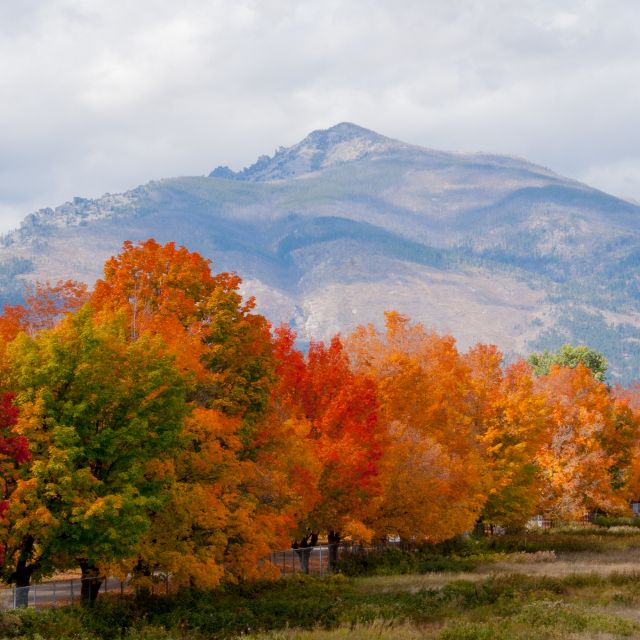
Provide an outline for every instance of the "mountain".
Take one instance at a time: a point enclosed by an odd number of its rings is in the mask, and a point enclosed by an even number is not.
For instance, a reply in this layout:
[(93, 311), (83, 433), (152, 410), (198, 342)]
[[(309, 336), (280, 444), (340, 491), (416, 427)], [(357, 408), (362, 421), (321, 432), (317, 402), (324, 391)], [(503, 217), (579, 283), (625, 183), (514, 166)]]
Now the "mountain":
[(240, 172), (219, 166), (207, 176), (172, 178), (148, 183), (123, 194), (108, 194), (96, 200), (77, 198), (54, 209), (43, 209), (27, 216), (18, 229), (0, 238), (0, 287), (5, 301), (15, 298), (23, 280), (75, 278), (91, 282), (98, 276), (104, 259), (117, 252), (124, 239), (174, 241), (211, 258), (213, 270), (235, 270), (243, 277), (245, 292), (256, 296), (258, 308), (275, 322), (292, 322), (303, 339), (324, 338), (362, 323), (381, 323), (384, 309), (394, 308), (440, 331), (450, 331), (464, 348), (476, 341), (495, 342), (510, 356), (569, 342), (585, 342), (605, 352), (611, 363), (611, 379), (627, 381), (640, 375), (640, 207), (518, 158), (495, 155), (441, 152), (396, 141), (348, 122), (313, 133), (297, 144), (261, 158)]

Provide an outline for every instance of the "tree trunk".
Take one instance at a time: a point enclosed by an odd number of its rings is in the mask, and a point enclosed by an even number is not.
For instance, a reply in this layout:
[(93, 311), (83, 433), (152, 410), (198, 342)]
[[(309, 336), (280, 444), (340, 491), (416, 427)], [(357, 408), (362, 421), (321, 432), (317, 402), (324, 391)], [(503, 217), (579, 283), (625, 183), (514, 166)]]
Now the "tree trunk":
[(28, 600), (31, 576), (35, 567), (31, 566), (28, 566), (24, 560), (19, 560), (17, 564), (16, 569), (13, 575), (15, 582), (16, 596), (15, 601), (17, 607), (24, 607), (28, 606)]
[(310, 556), (312, 551), (312, 547), (292, 546), (298, 558), (300, 564), (300, 568), (303, 573), (309, 574), (309, 564)]
[(84, 604), (90, 604), (96, 601), (102, 582), (97, 566), (93, 563), (86, 559), (80, 559), (79, 562), (82, 574), (81, 579), (81, 602)]
[[(152, 572), (148, 563), (141, 558), (140, 557), (133, 570), (133, 581), (136, 586), (135, 591), (136, 597), (140, 599), (148, 599), (152, 594), (151, 584)], [(191, 577), (190, 584), (191, 588), (195, 589), (195, 581)]]
[(28, 606), (28, 600), (30, 585), (30, 581), (33, 573), (36, 568), (37, 564), (29, 564), (28, 561), (31, 555), (35, 541), (30, 535), (24, 540), (19, 559), (18, 559), (15, 570), (11, 577), (15, 584), (16, 594), (15, 602), (17, 607), (24, 607)]
[(300, 542), (296, 541), (291, 545), (299, 559), (301, 569), (305, 574), (309, 574), (309, 562), (313, 547), (317, 545), (318, 533), (312, 533), (302, 538)]
[(338, 558), (338, 554), (339, 544), (341, 540), (341, 536), (339, 532), (335, 531), (329, 531), (328, 536), (328, 547), (329, 569), (331, 571), (335, 571), (337, 567)]

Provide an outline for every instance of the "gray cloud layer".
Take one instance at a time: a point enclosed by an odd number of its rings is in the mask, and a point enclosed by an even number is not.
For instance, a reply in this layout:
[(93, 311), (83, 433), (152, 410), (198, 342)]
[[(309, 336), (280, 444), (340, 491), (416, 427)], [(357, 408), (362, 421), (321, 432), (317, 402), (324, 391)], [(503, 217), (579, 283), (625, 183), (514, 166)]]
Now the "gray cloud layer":
[(640, 8), (635, 0), (342, 0), (135, 0), (11, 0), (0, 5), (0, 230), (8, 229), (27, 213), (41, 206), (55, 206), (75, 195), (88, 196), (124, 190), (153, 178), (205, 173), (219, 163), (238, 168), (280, 145), (293, 144), (310, 131), (348, 120), (412, 143), (443, 149), (480, 150), (519, 155), (623, 197), (640, 199)]

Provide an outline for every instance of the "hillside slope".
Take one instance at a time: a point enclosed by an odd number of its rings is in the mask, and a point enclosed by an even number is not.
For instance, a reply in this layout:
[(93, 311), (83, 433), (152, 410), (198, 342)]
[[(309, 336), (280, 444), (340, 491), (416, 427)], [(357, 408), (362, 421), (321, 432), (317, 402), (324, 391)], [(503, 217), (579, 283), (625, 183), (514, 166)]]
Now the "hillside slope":
[(44, 209), (26, 217), (20, 227), (0, 241), (0, 290), (10, 300), (22, 279), (76, 278), (91, 282), (99, 275), (103, 260), (117, 251), (124, 239), (174, 241), (212, 258), (214, 270), (235, 270), (244, 278), (246, 292), (256, 296), (260, 308), (275, 322), (293, 322), (303, 339), (327, 337), (335, 331), (348, 331), (358, 323), (381, 322), (383, 309), (394, 308), (441, 331), (450, 331), (464, 347), (478, 340), (494, 342), (511, 355), (572, 340), (602, 349), (611, 360), (614, 380), (640, 376), (640, 288), (636, 271), (640, 255), (640, 208), (520, 159), (484, 154), (447, 153), (399, 142), (346, 122), (323, 131), (316, 131), (294, 146), (281, 149), (238, 173), (221, 166), (205, 177), (183, 177), (151, 182), (126, 193), (89, 200), (78, 198), (55, 209)]

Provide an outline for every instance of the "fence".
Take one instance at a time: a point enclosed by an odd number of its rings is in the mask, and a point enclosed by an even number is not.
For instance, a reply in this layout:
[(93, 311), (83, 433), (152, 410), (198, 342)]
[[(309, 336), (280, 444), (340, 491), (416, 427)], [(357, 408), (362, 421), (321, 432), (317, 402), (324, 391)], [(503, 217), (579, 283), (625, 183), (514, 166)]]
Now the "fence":
[(279, 568), (282, 575), (291, 575), (301, 571), (316, 576), (323, 576), (330, 572), (329, 563), (329, 549), (328, 545), (321, 545), (319, 546), (285, 550), (271, 553), (269, 559), (273, 565)]
[[(33, 584), (28, 587), (16, 587), (4, 589), (0, 589), (0, 611), (13, 609), (26, 606), (39, 608), (66, 605), (80, 602), (82, 579), (60, 580)], [(99, 593), (112, 593), (124, 595), (128, 588), (128, 582), (111, 577), (102, 580)]]
[(285, 550), (272, 553), (269, 558), (272, 564), (279, 568), (282, 575), (290, 575), (301, 572), (316, 576), (323, 576), (331, 572), (330, 553), (332, 549), (338, 562), (344, 555), (364, 555), (381, 551), (391, 548), (407, 550), (413, 550), (416, 545), (409, 542), (398, 540), (372, 543), (367, 545), (363, 545), (349, 542), (343, 542), (337, 545), (323, 545)]
[(565, 527), (587, 527), (592, 525), (594, 520), (594, 514), (585, 514), (581, 519), (567, 520), (553, 519), (542, 516), (535, 516), (528, 521), (527, 526), (528, 529), (533, 529), (537, 528), (542, 529), (553, 529)]
[[(78, 579), (50, 581), (32, 585), (27, 587), (0, 589), (0, 611), (24, 607), (34, 607), (39, 608), (80, 603), (82, 580)], [(271, 553), (268, 559), (279, 568), (282, 575), (289, 576), (301, 571), (316, 576), (324, 576), (331, 572), (329, 559), (330, 551), (328, 544), (320, 546), (285, 550)], [(99, 592), (123, 595), (130, 592), (129, 582), (110, 577), (102, 580)], [(150, 591), (159, 594), (170, 593), (171, 585), (168, 576), (162, 575), (155, 577)], [(356, 546), (341, 544), (335, 549), (336, 557), (341, 557), (344, 553), (353, 552)]]

